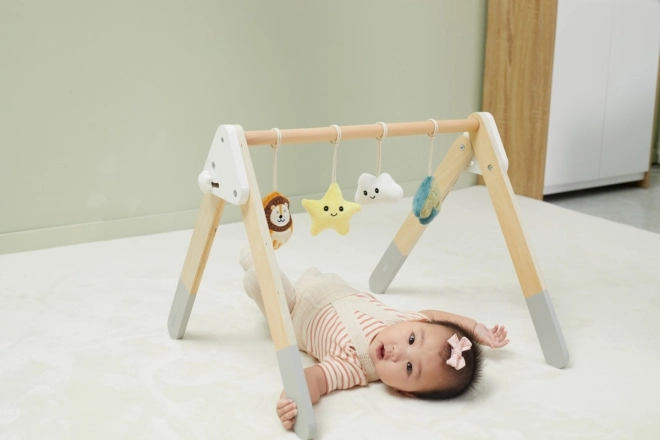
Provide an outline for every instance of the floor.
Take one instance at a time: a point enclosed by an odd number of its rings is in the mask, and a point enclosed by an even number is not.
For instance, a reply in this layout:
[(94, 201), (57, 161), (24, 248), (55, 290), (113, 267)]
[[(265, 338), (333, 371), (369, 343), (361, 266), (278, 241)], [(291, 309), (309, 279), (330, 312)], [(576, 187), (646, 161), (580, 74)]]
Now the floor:
[[(489, 325), (506, 325), (511, 343), (501, 350), (486, 350), (483, 377), (477, 391), (451, 401), (431, 402), (405, 398), (379, 382), (347, 391), (331, 392), (314, 406), (318, 440), (428, 438), (440, 440), (597, 439), (653, 439), (660, 433), (660, 375), (660, 306), (657, 264), (660, 259), (660, 235), (525, 197), (517, 197), (520, 215), (571, 356), (567, 367), (559, 370), (547, 364), (486, 188), (476, 186), (452, 192), (380, 300), (403, 311), (433, 309), (462, 314)], [(281, 428), (274, 407), (283, 385), (267, 322), (242, 288), (242, 273), (236, 258), (248, 241), (242, 223), (219, 226), (184, 338), (172, 341), (167, 332), (167, 317), (193, 231), (189, 230), (0, 255), (0, 439), (5, 440), (42, 439), (187, 439), (296, 440), (296, 435)], [(295, 231), (288, 243), (276, 252), (277, 264), (294, 281), (311, 265), (340, 275), (359, 290), (369, 291), (369, 276), (410, 211), (411, 197), (392, 205), (366, 206), (352, 218), (349, 235), (342, 236), (327, 230), (312, 238), (308, 214), (294, 214)], [(314, 360), (301, 353), (303, 366), (313, 365)]]
[(638, 187), (634, 183), (610, 186), (545, 196), (544, 201), (572, 210), (625, 224), (656, 233), (660, 233), (660, 164), (654, 164), (651, 170), (650, 187), (646, 189)]

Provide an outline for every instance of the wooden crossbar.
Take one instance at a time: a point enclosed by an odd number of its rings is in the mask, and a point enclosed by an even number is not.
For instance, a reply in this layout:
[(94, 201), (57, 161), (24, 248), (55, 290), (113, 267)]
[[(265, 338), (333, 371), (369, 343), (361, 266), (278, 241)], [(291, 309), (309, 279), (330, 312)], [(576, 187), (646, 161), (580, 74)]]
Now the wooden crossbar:
[[(318, 142), (328, 142), (335, 141), (337, 137), (337, 130), (331, 126), (317, 128), (295, 129), (285, 129), (281, 130), (282, 137), (281, 144), (309, 143)], [(406, 136), (412, 135), (433, 134), (435, 128), (432, 121), (427, 121), (392, 123), (387, 123), (387, 137)], [(364, 125), (340, 126), (342, 140), (370, 138), (377, 138), (383, 135), (383, 128), (379, 123)], [(438, 127), (438, 133), (476, 132), (479, 128), (479, 121), (471, 118), (458, 120), (436, 120)], [(262, 130), (258, 131), (248, 131), (244, 133), (249, 146), (270, 145), (277, 143), (277, 135), (274, 130)]]

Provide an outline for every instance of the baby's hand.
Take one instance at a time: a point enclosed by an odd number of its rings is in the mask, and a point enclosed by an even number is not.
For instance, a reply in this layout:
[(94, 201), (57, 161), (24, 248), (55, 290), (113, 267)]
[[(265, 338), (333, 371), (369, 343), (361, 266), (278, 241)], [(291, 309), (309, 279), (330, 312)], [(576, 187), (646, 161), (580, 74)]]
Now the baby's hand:
[(288, 430), (292, 428), (295, 422), (295, 417), (297, 414), (297, 408), (295, 402), (287, 399), (284, 391), (283, 391), (278, 401), (276, 406), (276, 410), (277, 414), (281, 421), (284, 427)]
[(486, 345), (492, 348), (500, 348), (505, 346), (510, 342), (506, 338), (507, 332), (504, 326), (495, 325), (492, 329), (488, 329), (484, 324), (479, 323), (475, 326), (474, 330), (477, 341), (480, 345)]

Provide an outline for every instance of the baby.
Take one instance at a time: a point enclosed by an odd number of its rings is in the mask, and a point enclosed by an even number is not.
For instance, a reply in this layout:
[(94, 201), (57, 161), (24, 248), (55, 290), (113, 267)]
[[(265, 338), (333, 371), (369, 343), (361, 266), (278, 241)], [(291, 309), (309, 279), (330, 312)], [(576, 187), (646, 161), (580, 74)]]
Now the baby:
[[(309, 268), (294, 287), (284, 273), (279, 271), (299, 348), (321, 362), (304, 370), (312, 403), (316, 403), (324, 395), (336, 389), (347, 389), (379, 380), (406, 396), (427, 399), (446, 399), (458, 396), (475, 387), (480, 375), (482, 360), (481, 350), (477, 344), (500, 348), (508, 344), (506, 328), (498, 325), (489, 328), (469, 318), (441, 311), (425, 310), (418, 313), (400, 312), (381, 303), (369, 294), (357, 291), (335, 274), (324, 274), (315, 268)], [(249, 248), (241, 253), (239, 262), (245, 271), (244, 278), (245, 291), (265, 314), (256, 272)], [(276, 407), (277, 414), (286, 429), (292, 429), (297, 413), (296, 405), (282, 393)]]

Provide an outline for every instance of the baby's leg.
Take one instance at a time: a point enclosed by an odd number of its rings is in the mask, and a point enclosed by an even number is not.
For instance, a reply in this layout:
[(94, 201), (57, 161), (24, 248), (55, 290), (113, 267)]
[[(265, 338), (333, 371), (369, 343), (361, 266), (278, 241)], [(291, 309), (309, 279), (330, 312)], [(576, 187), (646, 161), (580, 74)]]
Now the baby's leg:
[(321, 271), (318, 268), (314, 267), (309, 267), (301, 276), (299, 281), (306, 277), (322, 275)]
[[(258, 280), (256, 269), (252, 260), (251, 254), (248, 252), (241, 252), (240, 263), (244, 270), (246, 270), (243, 280), (244, 290), (255, 302), (263, 314), (266, 316), (260, 286)], [(288, 308), (290, 314), (293, 309), (295, 302), (295, 292), (292, 284), (286, 275), (280, 270), (279, 272)]]

